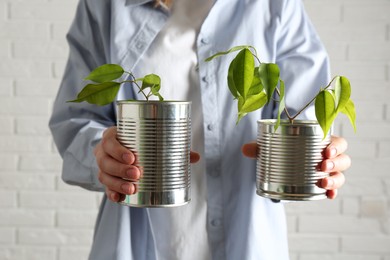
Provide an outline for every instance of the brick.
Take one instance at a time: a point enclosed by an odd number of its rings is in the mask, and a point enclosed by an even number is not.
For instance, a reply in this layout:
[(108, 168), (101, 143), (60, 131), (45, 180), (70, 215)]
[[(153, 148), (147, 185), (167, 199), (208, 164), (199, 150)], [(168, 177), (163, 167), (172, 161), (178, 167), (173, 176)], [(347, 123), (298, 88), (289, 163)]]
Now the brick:
[(0, 22), (0, 39), (13, 39), (11, 40), (20, 39), (32, 39), (49, 40), (49, 23), (47, 22), (20, 21), (8, 21), (6, 22)]
[[(1, 247), (1, 245), (8, 244), (14, 244), (15, 242), (15, 229), (13, 228), (4, 227), (0, 227), (0, 249)], [(1, 252), (1, 249), (0, 250)], [(1, 253), (0, 254), (1, 256)]]
[(34, 78), (38, 76), (41, 78), (45, 78), (46, 77), (50, 78), (52, 74), (51, 65), (51, 61), (23, 60), (16, 60), (6, 58), (8, 59), (2, 59), (2, 62), (0, 62), (0, 77), (30, 78)]
[(390, 237), (386, 237), (378, 235), (376, 236), (348, 236), (342, 237), (342, 251), (344, 252), (359, 253), (357, 252), (364, 253), (372, 253), (376, 254), (383, 253), (390, 254)]
[(16, 119), (16, 133), (18, 134), (25, 135), (29, 134), (30, 135), (40, 135), (47, 136), (51, 133), (50, 132), (48, 125), (48, 118), (46, 117), (33, 117), (29, 116), (31, 117), (20, 117)]
[(384, 141), (384, 140), (379, 142), (379, 158), (390, 158), (390, 141)]
[(324, 22), (332, 24), (339, 24), (341, 20), (341, 5), (337, 3), (333, 5), (326, 4), (319, 2), (308, 1), (304, 3), (306, 11), (314, 24), (315, 25), (324, 24)]
[[(348, 125), (345, 129), (343, 126), (343, 135), (348, 141), (348, 147), (347, 154), (351, 157), (353, 162), (357, 160), (364, 159), (373, 159), (376, 157), (377, 151), (376, 146), (376, 142), (374, 141), (365, 141), (357, 139), (359, 136), (357, 135), (353, 136), (353, 130), (348, 130), (350, 134), (345, 134), (346, 129), (350, 129)], [(358, 127), (358, 132), (360, 132), (360, 126), (356, 126)]]
[(5, 138), (0, 139), (0, 152), (39, 152), (50, 151), (50, 140), (48, 137), (30, 136), (16, 136), (10, 135), (8, 136), (2, 136)]
[(57, 93), (60, 82), (58, 79), (47, 79), (43, 78), (45, 79), (17, 79), (15, 82), (15, 90), (16, 96), (22, 97), (25, 96), (31, 97), (29, 96), (50, 97), (54, 97)]
[(20, 203), (21, 207), (32, 208), (53, 209), (81, 209), (85, 210), (90, 209), (96, 209), (97, 207), (96, 199), (93, 192), (87, 192), (89, 191), (81, 192), (56, 192), (22, 191), (20, 194)]
[(377, 139), (385, 140), (389, 137), (390, 129), (390, 124), (386, 123), (368, 123), (359, 121), (357, 125), (357, 131), (356, 136), (354, 133), (352, 128), (349, 128), (343, 129), (343, 134), (347, 137), (355, 137), (360, 139), (369, 140), (379, 140)]
[(361, 195), (368, 196), (372, 195), (374, 196), (378, 196), (384, 194), (384, 190), (381, 179), (373, 178), (370, 175), (369, 177), (367, 172), (367, 177), (356, 177), (354, 176), (350, 177), (346, 176), (347, 180), (343, 187), (339, 190), (340, 194), (340, 195), (353, 196)]
[[(355, 105), (356, 112), (357, 116), (357, 124), (360, 128), (360, 122), (376, 124), (380, 123), (384, 120), (385, 112), (385, 102), (381, 102), (377, 100), (375, 101), (357, 101), (353, 98)], [(346, 116), (342, 115), (343, 117), (347, 118)], [(377, 93), (382, 93), (378, 91)], [(360, 132), (360, 129), (359, 130), (358, 132)]]
[(84, 211), (76, 210), (78, 211), (72, 210), (60, 210), (57, 214), (57, 222), (59, 227), (80, 228), (93, 228), (95, 224), (96, 218), (98, 213), (97, 210), (87, 210), (89, 211), (83, 210)]
[(387, 217), (387, 199), (383, 197), (382, 198), (378, 197), (368, 197), (364, 196), (366, 197), (362, 197), (361, 204), (361, 216), (363, 217), (374, 218), (378, 218), (378, 219)]
[(19, 246), (5, 247), (0, 245), (0, 259), (9, 260), (51, 260), (56, 259), (56, 249), (53, 247), (33, 247)]
[(37, 59), (42, 60), (63, 59), (68, 56), (68, 49), (67, 45), (63, 42), (46, 42), (25, 41), (21, 42), (14, 42), (14, 54), (16, 58), (21, 59)]
[(352, 165), (350, 169), (348, 171), (348, 175), (356, 176), (362, 177), (367, 175), (368, 174), (373, 177), (379, 177), (388, 176), (388, 169), (390, 169), (390, 161), (386, 158), (371, 159), (365, 158), (358, 159), (354, 160), (354, 158), (352, 158)]
[(318, 233), (349, 234), (357, 234), (361, 233), (366, 234), (380, 233), (381, 228), (379, 221), (372, 219), (368, 219), (351, 216), (330, 216), (319, 215), (315, 216), (299, 216), (299, 232), (308, 233)]
[(378, 81), (387, 80), (387, 66), (386, 62), (374, 62), (366, 61), (350, 62), (352, 61), (344, 62), (340, 62), (340, 61), (336, 63), (332, 63), (332, 75), (342, 75), (347, 77), (352, 83), (356, 81), (364, 80), (366, 81), (371, 80)]
[(390, 178), (386, 178), (388, 179), (384, 179), (386, 192), (385, 194), (387, 194), (389, 198), (390, 196)]
[(0, 78), (0, 97), (6, 97), (10, 98), (13, 94), (14, 90), (13, 89), (13, 83), (12, 79)]
[[(371, 110), (373, 106), (376, 106), (375, 103), (386, 104), (385, 102), (388, 102), (388, 98), (390, 95), (390, 82), (383, 80), (375, 80), (371, 81), (365, 80), (361, 80), (357, 81), (351, 82), (352, 88), (352, 99), (357, 103), (356, 108), (359, 109), (358, 116), (364, 120), (367, 118), (366, 117), (362, 118), (362, 114), (365, 106), (369, 110)], [(376, 117), (380, 114), (380, 110), (374, 111), (372, 117)]]
[(5, 153), (0, 153), (0, 170), (16, 170), (17, 168), (18, 160), (18, 156), (13, 154)]
[(20, 164), (19, 166), (21, 170), (43, 171), (53, 171), (60, 172), (62, 168), (62, 160), (59, 154), (39, 154), (35, 155), (21, 155), (20, 160)]
[[(0, 190), (0, 208), (13, 208), (17, 206), (17, 195), (15, 191), (4, 191)], [(1, 219), (1, 214), (3, 213), (0, 213), (0, 217)], [(4, 211), (7, 209), (3, 209)]]
[(321, 200), (323, 201), (305, 202), (299, 202), (287, 203), (285, 206), (286, 211), (289, 215), (310, 214), (322, 214), (322, 213), (331, 215), (338, 214), (340, 213), (341, 203), (339, 200)]
[(0, 189), (13, 190), (55, 190), (55, 176), (36, 173), (27, 174), (25, 171), (24, 173), (0, 174)]
[(81, 259), (88, 259), (89, 254), (90, 250), (88, 247), (61, 247), (59, 251), (59, 260)]
[(388, 61), (390, 58), (390, 48), (389, 44), (385, 42), (381, 43), (375, 42), (376, 43), (370, 42), (362, 43), (358, 42), (354, 42), (349, 44), (349, 48), (348, 59), (352, 61), (359, 61), (363, 60), (368, 61)]
[(10, 57), (11, 49), (11, 45), (9, 41), (3, 41), (5, 40), (1, 41), (0, 42), (0, 58), (8, 58)]
[(386, 24), (382, 23), (376, 23), (372, 24), (370, 23), (359, 26), (352, 26), (341, 23), (337, 26), (333, 26), (326, 23), (319, 23), (316, 28), (322, 40), (327, 47), (329, 43), (336, 42), (348, 43), (366, 41), (367, 38), (369, 41), (382, 42), (386, 40), (386, 34), (387, 28)]
[(289, 234), (289, 246), (290, 252), (294, 252), (307, 253), (307, 252), (314, 253), (324, 253), (337, 252), (339, 248), (339, 242), (337, 236), (321, 235), (294, 234)]
[(346, 43), (332, 42), (327, 42), (329, 43), (325, 43), (325, 46), (331, 61), (337, 61), (341, 60), (342, 61), (346, 61), (347, 59), (347, 49), (348, 45)]
[(364, 3), (344, 4), (344, 22), (352, 24), (355, 26), (362, 24), (367, 24), (367, 21), (370, 21), (370, 23), (379, 22), (383, 22), (385, 23), (390, 21), (390, 16), (389, 18), (388, 12), (390, 5), (389, 3), (380, 3), (376, 4), (375, 2), (371, 3)]
[(345, 254), (337, 253), (335, 254), (301, 254), (299, 260), (314, 260), (312, 259), (319, 260), (381, 260), (381, 256), (377, 255), (367, 255)]
[(351, 215), (358, 216), (360, 212), (360, 202), (359, 198), (353, 197), (343, 197), (342, 200), (342, 214), (345, 215)]
[(288, 233), (296, 233), (297, 231), (297, 218), (298, 217), (294, 216), (287, 215), (286, 218), (287, 223)]
[(26, 20), (39, 21), (69, 21), (73, 19), (75, 7), (71, 4), (57, 3), (32, 4), (31, 4), (30, 2), (22, 4), (18, 3), (10, 3), (10, 16), (11, 20), (22, 20), (22, 21)]
[(2, 105), (2, 110), (0, 110), (0, 115), (7, 115), (40, 116), (49, 116), (49, 99), (45, 98), (35, 97), (34, 99), (21, 97), (9, 99), (10, 98), (4, 98), (0, 97), (0, 102)]
[(66, 64), (66, 62), (64, 61), (55, 61), (53, 67), (53, 77), (57, 79), (62, 79), (65, 70)]
[(15, 209), (8, 209), (2, 211), (0, 215), (0, 226), (26, 227), (53, 227), (55, 222), (53, 221), (55, 220), (54, 215), (54, 211), (35, 210)]
[(3, 135), (9, 135), (14, 133), (15, 124), (14, 123), (14, 119), (13, 117), (5, 116), (1, 116), (0, 114), (0, 134)]
[(92, 243), (93, 231), (89, 229), (79, 229), (75, 230), (63, 229), (53, 229), (21, 228), (18, 233), (19, 237), (19, 241), (21, 244), (30, 245), (68, 245), (81, 246), (83, 245), (88, 246)]
[(68, 22), (53, 22), (51, 26), (51, 38), (56, 40), (60, 40), (64, 41), (66, 39), (66, 35), (68, 32), (70, 27), (70, 23)]

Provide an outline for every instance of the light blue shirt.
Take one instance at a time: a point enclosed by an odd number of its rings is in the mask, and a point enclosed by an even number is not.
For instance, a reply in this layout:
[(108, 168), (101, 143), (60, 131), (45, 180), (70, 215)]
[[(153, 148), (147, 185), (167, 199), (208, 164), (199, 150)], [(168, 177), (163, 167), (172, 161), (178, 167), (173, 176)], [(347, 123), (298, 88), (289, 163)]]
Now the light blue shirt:
[[(281, 76), (286, 84), (287, 105), (293, 114), (315, 95), (329, 80), (329, 64), (327, 55), (304, 10), (301, 0), (217, 0), (203, 24), (197, 39), (197, 48), (202, 106), (192, 109), (204, 115), (204, 137), (207, 195), (207, 235), (212, 257), (217, 260), (230, 259), (283, 260), (288, 258), (287, 232), (283, 205), (258, 196), (255, 191), (255, 161), (241, 156), (241, 145), (256, 139), (257, 125), (256, 121), (261, 118), (274, 118), (276, 113), (275, 104), (271, 104), (260, 111), (250, 114), (235, 126), (237, 105), (228, 90), (226, 83), (227, 68), (231, 59), (225, 57), (206, 63), (204, 59), (219, 51), (226, 50), (233, 46), (247, 44), (256, 47), (263, 62), (277, 62), (281, 69)], [(170, 13), (156, 8), (147, 0), (80, 0), (75, 19), (67, 36), (70, 48), (70, 55), (61, 86), (55, 103), (50, 125), (56, 144), (64, 162), (62, 176), (65, 182), (95, 191), (105, 191), (97, 176), (98, 170), (93, 153), (94, 146), (100, 141), (103, 131), (116, 123), (114, 104), (101, 107), (83, 103), (79, 104), (65, 103), (77, 95), (83, 85), (82, 79), (94, 68), (105, 63), (117, 63), (131, 70), (135, 69), (139, 61), (165, 23)], [(182, 259), (174, 247), (166, 247), (166, 252), (158, 251), (157, 243), (168, 243), (169, 238), (155, 216), (171, 209), (140, 209), (123, 206), (111, 202), (104, 197), (99, 211), (90, 260), (127, 260)], [(134, 92), (122, 88), (117, 99), (128, 99), (134, 97)], [(313, 111), (310, 109), (300, 117), (313, 118)], [(175, 231), (174, 223), (171, 228)]]

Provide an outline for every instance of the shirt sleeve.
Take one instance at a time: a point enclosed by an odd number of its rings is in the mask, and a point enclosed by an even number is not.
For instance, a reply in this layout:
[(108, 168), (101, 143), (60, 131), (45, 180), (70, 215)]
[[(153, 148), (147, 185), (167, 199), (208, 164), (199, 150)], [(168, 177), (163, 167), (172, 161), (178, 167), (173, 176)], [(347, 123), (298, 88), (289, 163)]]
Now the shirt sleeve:
[[(280, 25), (279, 36), (276, 45), (276, 63), (280, 66), (281, 78), (285, 81), (286, 105), (289, 111), (290, 115), (294, 115), (310, 101), (317, 94), (321, 87), (325, 87), (330, 80), (330, 69), (328, 55), (308, 16), (305, 11), (301, 0), (285, 0), (280, 17)], [(305, 119), (315, 119), (314, 104), (304, 111), (298, 118)], [(274, 118), (277, 114), (277, 109), (274, 109)]]
[(78, 93), (86, 83), (82, 81), (90, 72), (94, 68), (106, 62), (107, 55), (103, 36), (104, 28), (99, 27), (96, 19), (94, 18), (93, 13), (86, 0), (81, 0), (77, 8), (76, 15), (67, 36), (67, 40), (69, 45), (69, 57), (59, 91), (55, 100), (52, 114), (49, 124), (55, 143), (63, 160), (62, 178), (66, 183), (79, 186), (87, 189), (99, 191), (103, 190), (103, 185), (97, 180), (98, 169), (93, 152), (94, 147), (100, 140), (103, 132), (107, 127), (115, 125), (115, 113), (113, 105), (109, 105), (101, 107), (84, 103), (67, 103), (68, 100), (75, 99)]

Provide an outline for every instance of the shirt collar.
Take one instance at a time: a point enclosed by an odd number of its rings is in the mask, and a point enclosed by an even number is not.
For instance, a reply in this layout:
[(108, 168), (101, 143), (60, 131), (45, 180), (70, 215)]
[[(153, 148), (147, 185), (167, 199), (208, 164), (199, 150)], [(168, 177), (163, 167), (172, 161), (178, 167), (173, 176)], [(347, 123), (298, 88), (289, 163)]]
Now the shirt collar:
[(134, 5), (132, 6), (136, 5), (140, 5), (144, 4), (148, 2), (150, 2), (153, 0), (126, 0), (126, 5)]

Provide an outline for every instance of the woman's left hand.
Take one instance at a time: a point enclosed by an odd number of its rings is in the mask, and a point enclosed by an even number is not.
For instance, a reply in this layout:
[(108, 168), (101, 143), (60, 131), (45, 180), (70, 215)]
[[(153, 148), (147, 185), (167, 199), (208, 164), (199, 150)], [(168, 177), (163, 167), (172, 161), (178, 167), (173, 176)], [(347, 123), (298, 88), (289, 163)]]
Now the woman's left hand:
[[(337, 190), (343, 185), (345, 181), (345, 177), (343, 173), (346, 170), (351, 166), (351, 160), (349, 156), (343, 153), (347, 150), (348, 143), (343, 137), (331, 136), (331, 142), (325, 150), (324, 153), (324, 159), (319, 166), (320, 170), (328, 173), (331, 175), (328, 177), (323, 179), (318, 183), (319, 187), (323, 188), (327, 190), (327, 197), (330, 199), (334, 199), (337, 195)], [(256, 158), (257, 152), (257, 147), (256, 143), (248, 143), (242, 146), (242, 151), (245, 156), (252, 158)]]

